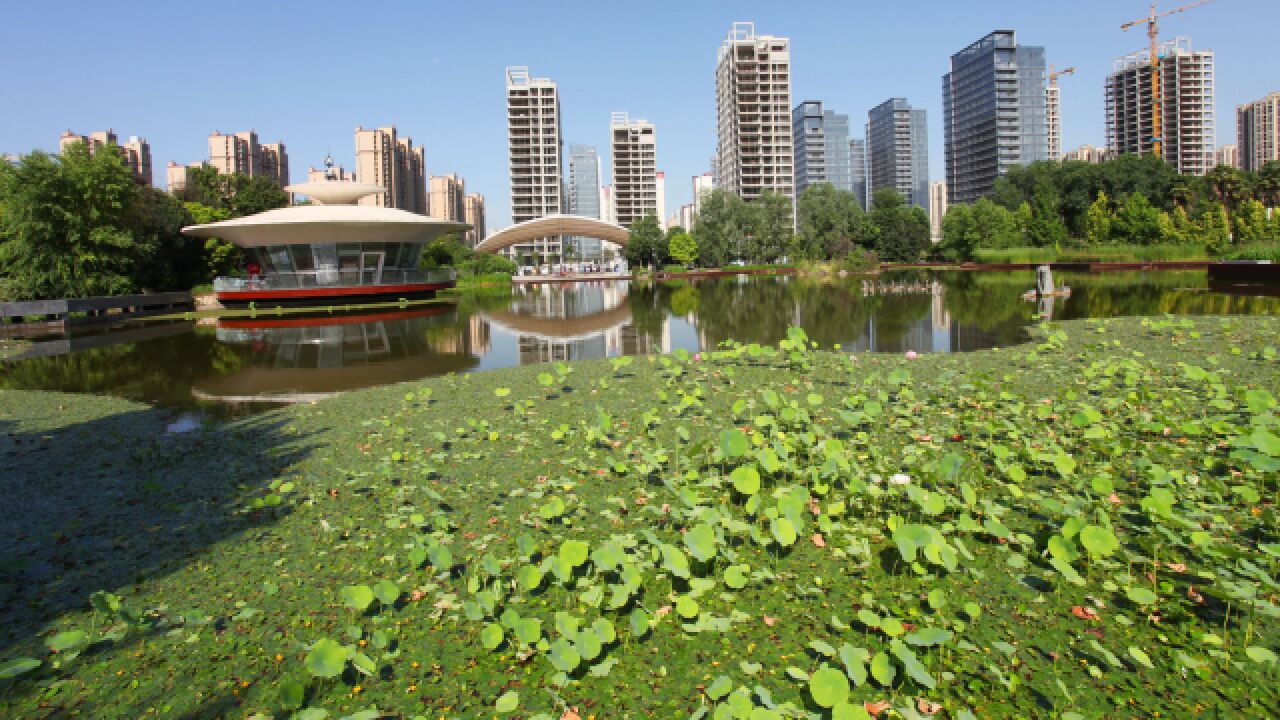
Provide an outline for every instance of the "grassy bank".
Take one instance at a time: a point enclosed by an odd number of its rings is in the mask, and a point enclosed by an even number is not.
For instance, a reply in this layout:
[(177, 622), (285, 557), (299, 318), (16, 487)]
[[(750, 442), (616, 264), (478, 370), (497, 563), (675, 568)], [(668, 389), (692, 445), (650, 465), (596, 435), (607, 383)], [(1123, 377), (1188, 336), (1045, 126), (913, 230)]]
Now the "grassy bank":
[(997, 249), (987, 248), (974, 249), (974, 262), (995, 264), (1006, 263), (1075, 262), (1095, 262), (1190, 261), (1211, 259), (1203, 245), (1110, 245), (1082, 248), (1022, 247)]
[(519, 368), (376, 389), (181, 435), (165, 435), (162, 413), (122, 401), (42, 393), (0, 392), (0, 486), (13, 510), (0, 520), (5, 545), (0, 623), (0, 703), (4, 717), (324, 717), (574, 717), (736, 717), (859, 717), (864, 702), (886, 703), (907, 718), (941, 707), (940, 717), (1270, 717), (1277, 713), (1277, 482), (1280, 319), (1214, 318), (1066, 322), (1027, 345), (966, 355), (851, 356), (791, 346)]

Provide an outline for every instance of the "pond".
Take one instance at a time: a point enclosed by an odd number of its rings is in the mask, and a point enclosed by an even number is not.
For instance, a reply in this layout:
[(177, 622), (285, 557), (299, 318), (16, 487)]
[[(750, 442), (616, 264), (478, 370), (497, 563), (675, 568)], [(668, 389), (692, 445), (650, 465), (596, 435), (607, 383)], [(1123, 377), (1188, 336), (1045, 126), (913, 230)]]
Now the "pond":
[(447, 303), (364, 313), (304, 317), (260, 311), (257, 317), (208, 321), (139, 321), (38, 341), (16, 357), (0, 364), (0, 387), (116, 395), (180, 412), (174, 427), (180, 430), (204, 416), (227, 417), (260, 411), (283, 403), (311, 401), (344, 391), (441, 375), (545, 362), (711, 348), (728, 339), (775, 344), (791, 325), (801, 325), (815, 342), (853, 352), (963, 352), (1024, 342), (1029, 327), (1046, 316), (1055, 320), (1126, 315), (1196, 314), (1280, 314), (1280, 298), (1209, 292), (1204, 271), (1058, 274), (1057, 284), (1071, 287), (1071, 296), (1041, 303), (1025, 300), (1022, 295), (1034, 286), (1033, 272), (917, 272), (839, 278), (740, 276), (648, 283), (609, 281), (516, 287), (510, 292), (464, 294)]

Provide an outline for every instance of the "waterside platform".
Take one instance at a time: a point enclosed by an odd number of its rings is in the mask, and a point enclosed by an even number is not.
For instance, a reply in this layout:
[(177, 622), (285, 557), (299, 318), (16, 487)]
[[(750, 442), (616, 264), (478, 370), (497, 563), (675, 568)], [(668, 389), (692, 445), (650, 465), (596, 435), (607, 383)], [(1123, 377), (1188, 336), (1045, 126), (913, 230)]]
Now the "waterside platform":
[(189, 292), (168, 292), (117, 296), (10, 302), (0, 303), (0, 326), (4, 326), (7, 335), (12, 322), (22, 327), (32, 324), (26, 322), (26, 318), (41, 318), (33, 323), (42, 328), (76, 324), (113, 321), (125, 318), (169, 313), (177, 311), (194, 309), (194, 300)]

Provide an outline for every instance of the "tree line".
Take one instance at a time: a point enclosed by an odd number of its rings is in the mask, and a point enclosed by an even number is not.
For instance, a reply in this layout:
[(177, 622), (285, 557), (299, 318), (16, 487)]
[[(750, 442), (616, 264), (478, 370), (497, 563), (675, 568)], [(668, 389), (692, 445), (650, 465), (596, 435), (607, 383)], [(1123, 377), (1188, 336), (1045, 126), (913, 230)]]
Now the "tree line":
[(1164, 160), (1150, 155), (1125, 155), (1102, 163), (1044, 161), (1014, 168), (998, 179), (991, 198), (950, 207), (942, 222), (943, 240), (934, 253), (942, 259), (968, 260), (978, 248), (1081, 246), (1179, 244), (1201, 244), (1211, 253), (1223, 253), (1238, 245), (1280, 240), (1280, 216), (1268, 217), (1267, 208), (1280, 206), (1280, 162), (1269, 162), (1257, 173), (1219, 165), (1201, 177), (1180, 174)]
[(711, 190), (703, 196), (692, 229), (672, 228), (664, 235), (656, 216), (650, 215), (632, 224), (626, 254), (630, 265), (661, 267), (670, 260), (686, 266), (720, 267), (736, 261), (752, 264), (815, 261), (842, 261), (854, 256), (860, 260), (869, 252), (885, 261), (912, 262), (923, 258), (930, 244), (930, 226), (924, 209), (907, 204), (899, 193), (885, 187), (876, 191), (869, 212), (864, 212), (856, 194), (824, 182), (806, 187), (797, 198), (794, 224), (791, 204), (786, 197), (766, 190), (757, 200), (749, 202), (724, 189)]
[(220, 175), (211, 166), (191, 170), (186, 188), (175, 196), (138, 183), (113, 145), (91, 155), (85, 144), (73, 144), (57, 156), (38, 151), (21, 157), (17, 163), (0, 163), (0, 300), (26, 300), (125, 294), (143, 291), (186, 290), (238, 269), (243, 261), (238, 248), (221, 240), (192, 238), (179, 233), (184, 226), (242, 216), (286, 205), (289, 195), (267, 179)]

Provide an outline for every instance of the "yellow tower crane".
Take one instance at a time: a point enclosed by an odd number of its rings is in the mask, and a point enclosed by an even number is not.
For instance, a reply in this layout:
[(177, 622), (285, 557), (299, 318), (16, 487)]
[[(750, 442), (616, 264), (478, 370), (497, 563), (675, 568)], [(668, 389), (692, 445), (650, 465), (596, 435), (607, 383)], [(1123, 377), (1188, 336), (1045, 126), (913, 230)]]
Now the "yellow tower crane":
[(1146, 22), (1150, 44), (1150, 54), (1152, 94), (1152, 141), (1153, 153), (1158, 157), (1162, 157), (1162, 116), (1163, 90), (1161, 80), (1161, 69), (1157, 43), (1159, 18), (1182, 12), (1215, 1), (1213, 0), (1198, 0), (1198, 1), (1172, 9), (1157, 13), (1155, 3), (1152, 4), (1148, 16), (1122, 24), (1121, 29), (1125, 31)]
[(1056, 72), (1050, 64), (1050, 71), (1048, 74), (1048, 78), (1050, 86), (1055, 87), (1057, 86), (1057, 80), (1059, 76), (1074, 74), (1077, 69), (1073, 66)]

